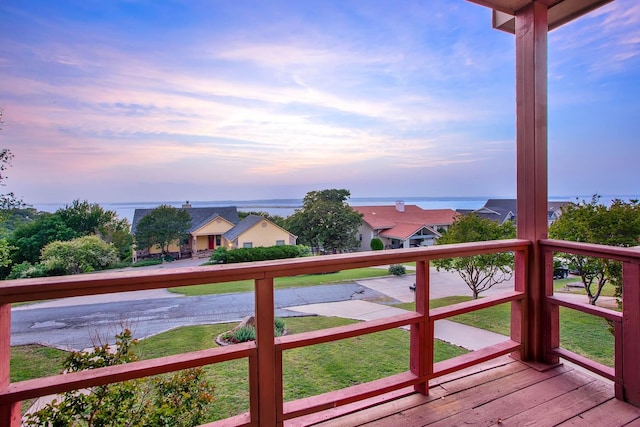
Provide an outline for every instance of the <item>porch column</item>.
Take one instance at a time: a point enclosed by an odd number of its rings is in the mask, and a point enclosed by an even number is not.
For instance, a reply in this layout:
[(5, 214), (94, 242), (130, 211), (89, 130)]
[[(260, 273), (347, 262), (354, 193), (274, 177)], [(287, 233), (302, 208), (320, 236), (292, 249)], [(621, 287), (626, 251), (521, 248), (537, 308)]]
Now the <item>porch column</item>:
[(525, 305), (514, 304), (515, 315), (524, 310), (522, 334), (523, 352), (523, 359), (541, 362), (545, 361), (545, 343), (549, 333), (545, 318), (545, 287), (544, 260), (538, 243), (538, 239), (545, 239), (548, 233), (547, 214), (548, 195), (547, 191), (547, 35), (548, 29), (547, 6), (537, 1), (533, 1), (515, 15), (516, 54), (516, 154), (517, 194), (517, 238), (530, 240), (533, 245), (528, 255), (519, 255), (516, 265), (523, 267), (516, 271), (516, 287), (527, 291), (528, 299)]

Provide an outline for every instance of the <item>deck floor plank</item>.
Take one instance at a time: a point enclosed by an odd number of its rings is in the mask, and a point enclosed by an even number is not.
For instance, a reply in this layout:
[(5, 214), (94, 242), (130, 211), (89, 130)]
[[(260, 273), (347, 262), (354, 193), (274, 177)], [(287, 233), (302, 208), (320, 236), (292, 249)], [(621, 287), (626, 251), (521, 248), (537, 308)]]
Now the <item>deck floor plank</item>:
[[(382, 420), (364, 425), (377, 426), (405, 426), (428, 425), (447, 418), (458, 413), (481, 405), (541, 381), (542, 378), (550, 378), (565, 372), (566, 368), (560, 368), (543, 372), (539, 372), (532, 369), (525, 369), (506, 376), (499, 375), (506, 369), (514, 369), (510, 367), (502, 367), (495, 370), (499, 380), (487, 381), (473, 388), (473, 377), (465, 377), (452, 382), (457, 383), (463, 383), (462, 391), (444, 396), (440, 399), (430, 402), (425, 409), (425, 405), (407, 410)], [(444, 383), (441, 387), (447, 387)]]
[(624, 426), (635, 420), (640, 420), (640, 409), (632, 406), (614, 398), (612, 398), (604, 403), (581, 414), (577, 415), (569, 420), (559, 425), (559, 427), (568, 427), (589, 425), (594, 427), (601, 426), (612, 426), (610, 427)]
[(613, 392), (610, 386), (600, 381), (593, 381), (583, 386), (536, 407), (526, 411), (522, 412), (515, 416), (503, 421), (503, 426), (521, 426), (523, 425), (541, 427), (548, 426), (555, 426), (571, 418), (575, 415), (585, 412), (609, 400), (612, 396)]
[(593, 376), (566, 366), (560, 366), (542, 372), (512, 359), (476, 366), (475, 371), (467, 369), (438, 379), (439, 384), (432, 384), (429, 397), (414, 394), (346, 415), (333, 418), (329, 415), (315, 418), (315, 422), (300, 422), (294, 425), (313, 425), (325, 427), (365, 426), (397, 427), (477, 425), (482, 426), (494, 425), (502, 427), (515, 426), (586, 426), (590, 427), (621, 426), (640, 427), (640, 409), (615, 399), (613, 387)]
[(529, 410), (596, 380), (586, 375), (577, 375), (571, 370), (560, 375), (546, 379), (477, 407), (472, 408), (430, 425), (436, 427), (448, 427), (454, 425), (464, 425), (468, 424), (489, 426)]

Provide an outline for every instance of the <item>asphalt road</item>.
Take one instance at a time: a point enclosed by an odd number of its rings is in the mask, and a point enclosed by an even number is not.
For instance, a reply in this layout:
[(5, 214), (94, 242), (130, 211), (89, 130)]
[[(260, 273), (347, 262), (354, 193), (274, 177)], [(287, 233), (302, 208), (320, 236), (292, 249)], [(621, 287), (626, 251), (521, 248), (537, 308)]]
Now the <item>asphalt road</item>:
[[(234, 322), (254, 314), (254, 293), (248, 292), (194, 297), (174, 296), (124, 300), (86, 304), (52, 303), (37, 304), (32, 307), (20, 307), (12, 309), (11, 336), (11, 346), (38, 343), (65, 349), (81, 350), (106, 341), (112, 342), (114, 336), (125, 326), (131, 329), (135, 337), (143, 338), (182, 326)], [(286, 310), (285, 307), (330, 302), (362, 299), (372, 301), (389, 298), (376, 291), (358, 284), (340, 284), (275, 290), (275, 315), (279, 317), (302, 316), (297, 312)]]

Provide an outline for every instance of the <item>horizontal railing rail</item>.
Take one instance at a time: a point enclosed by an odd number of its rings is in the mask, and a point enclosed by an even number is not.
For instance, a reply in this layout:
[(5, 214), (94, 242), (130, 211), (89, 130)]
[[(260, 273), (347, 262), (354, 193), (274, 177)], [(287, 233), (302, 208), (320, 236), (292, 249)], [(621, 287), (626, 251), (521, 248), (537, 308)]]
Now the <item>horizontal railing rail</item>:
[[(563, 358), (614, 382), (616, 397), (636, 405), (640, 404), (640, 377), (635, 360), (640, 349), (638, 337), (640, 337), (640, 268), (640, 247), (618, 247), (594, 244), (546, 239), (539, 241), (545, 257), (547, 301), (549, 309), (549, 347), (547, 351), (550, 356)], [(622, 263), (624, 298), (621, 312), (588, 304), (568, 300), (553, 294), (553, 257), (555, 253), (566, 253), (618, 261)], [(609, 321), (613, 328), (614, 346), (614, 367), (608, 366), (561, 347), (559, 326), (560, 324), (559, 307), (563, 307), (599, 317)]]
[[(512, 239), (506, 240), (395, 250), (333, 255), (264, 262), (171, 269), (87, 274), (83, 275), (7, 281), (0, 284), (0, 375), (4, 378), (0, 385), (0, 425), (19, 426), (20, 402), (25, 399), (159, 374), (241, 358), (249, 359), (249, 412), (211, 425), (276, 425), (292, 418), (400, 390), (428, 392), (428, 380), (519, 349), (522, 343), (512, 340), (439, 363), (433, 363), (434, 321), (503, 303), (522, 302), (526, 297), (523, 292), (512, 291), (501, 295), (432, 310), (428, 309), (429, 283), (429, 261), (437, 259), (501, 252), (527, 252), (530, 246), (528, 240)], [(256, 341), (252, 342), (159, 358), (75, 373), (63, 374), (9, 384), (10, 303), (69, 297), (234, 281), (250, 279), (255, 282)], [(416, 261), (416, 311), (382, 319), (276, 338), (273, 331), (274, 309), (274, 278)], [(409, 368), (407, 372), (340, 390), (290, 402), (283, 402), (282, 353), (291, 349), (349, 338), (407, 325), (411, 328)]]

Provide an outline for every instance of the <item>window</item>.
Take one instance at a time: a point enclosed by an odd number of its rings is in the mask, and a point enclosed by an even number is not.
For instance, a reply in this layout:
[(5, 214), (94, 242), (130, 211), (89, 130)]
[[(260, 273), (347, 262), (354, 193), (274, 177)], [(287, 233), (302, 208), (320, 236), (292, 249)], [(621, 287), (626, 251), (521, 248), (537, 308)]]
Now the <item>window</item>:
[(243, 248), (252, 248), (252, 242), (244, 242), (243, 244)]
[(285, 241), (283, 240), (277, 240), (276, 242), (276, 246), (281, 246), (285, 245)]
[(221, 246), (221, 235), (217, 235), (215, 236), (216, 242), (216, 247)]

